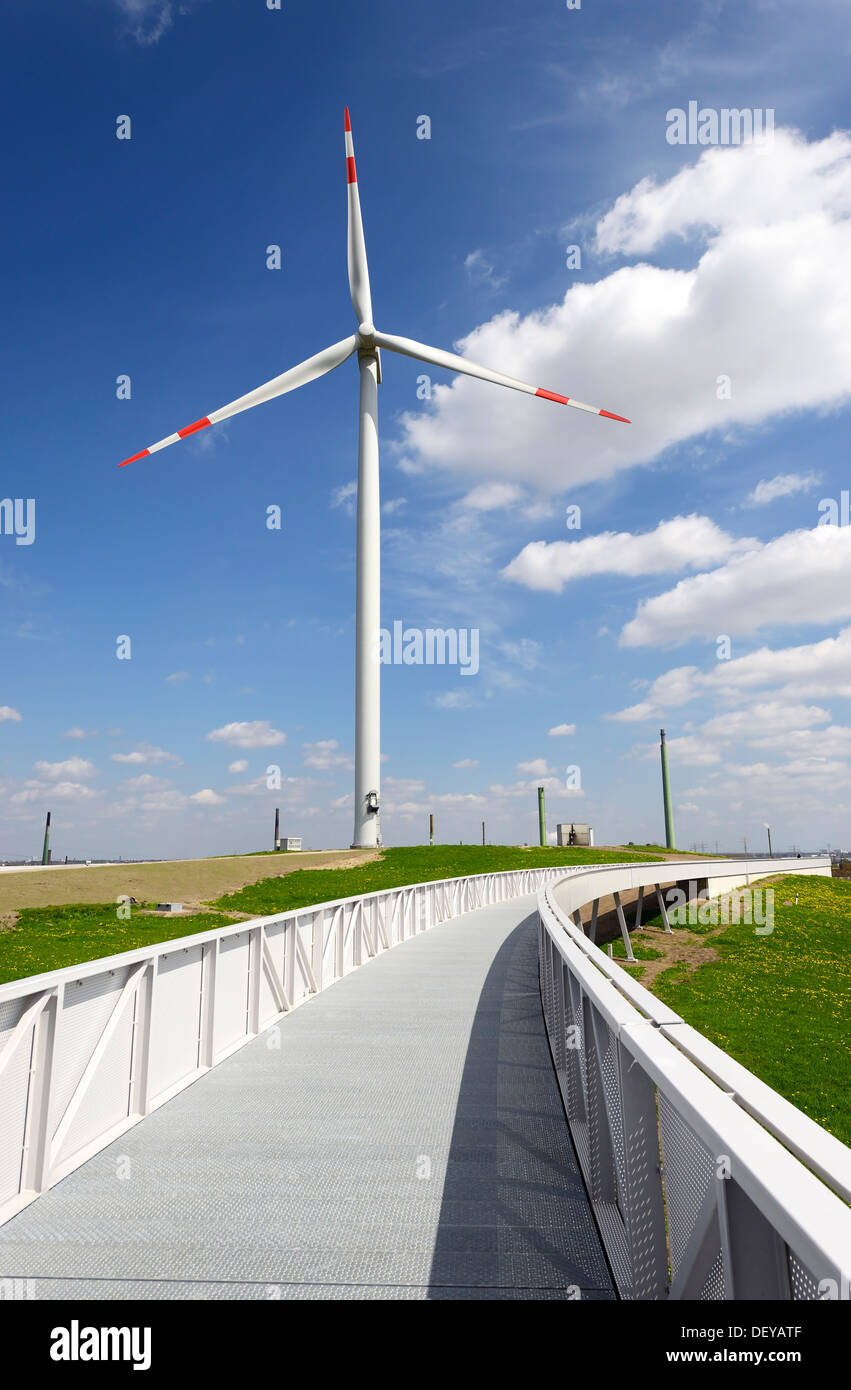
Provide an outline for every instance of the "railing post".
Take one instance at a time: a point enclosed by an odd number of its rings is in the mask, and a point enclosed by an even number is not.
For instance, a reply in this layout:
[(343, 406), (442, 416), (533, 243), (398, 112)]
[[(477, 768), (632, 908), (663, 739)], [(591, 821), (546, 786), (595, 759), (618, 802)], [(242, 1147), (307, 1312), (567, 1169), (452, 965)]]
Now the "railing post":
[(634, 926), (634, 930), (641, 930), (644, 894), (644, 885), (639, 886)]
[(728, 1297), (738, 1300), (789, 1301), (792, 1297), (787, 1246), (734, 1179), (730, 1177), (720, 1182), (723, 1193), (726, 1221), (722, 1223), (722, 1247), (725, 1251), (725, 1274), (728, 1279)]
[(315, 912), (312, 917), (311, 962), (317, 992), (321, 992), (324, 984), (323, 975), (325, 935), (326, 909)]
[(352, 964), (354, 970), (363, 964), (363, 947), (364, 929), (363, 925), (364, 907), (364, 902), (361, 898), (352, 905)]
[(345, 956), (345, 947), (346, 907), (344, 903), (337, 909), (336, 914), (335, 969), (335, 979), (340, 979), (344, 976)]
[(64, 985), (60, 985), (35, 1020), (30, 1078), (27, 1122), (24, 1139), (25, 1151), (21, 1169), (20, 1191), (32, 1190), (40, 1192), (50, 1185), (51, 1167), (52, 1105), (58, 1019), (64, 998)]
[[(151, 1058), (153, 1010), (157, 970), (157, 957), (153, 957), (147, 964), (144, 976), (137, 989), (134, 1010), (133, 1037), (131, 1060), (131, 1081), (129, 1105), (129, 1113), (144, 1116), (149, 1112), (151, 1095)], [(201, 1007), (201, 1031), (203, 1037), (204, 1017), (204, 1001), (202, 992)], [(206, 953), (202, 948), (202, 991), (204, 974), (203, 960)], [(199, 1044), (198, 1066), (204, 1064), (199, 1052), (203, 1044)]]
[(251, 931), (249, 939), (249, 985), (247, 1031), (249, 1035), (257, 1035), (260, 1030), (260, 1016), (261, 986), (263, 967), (263, 946), (265, 938), (265, 929), (261, 926)]

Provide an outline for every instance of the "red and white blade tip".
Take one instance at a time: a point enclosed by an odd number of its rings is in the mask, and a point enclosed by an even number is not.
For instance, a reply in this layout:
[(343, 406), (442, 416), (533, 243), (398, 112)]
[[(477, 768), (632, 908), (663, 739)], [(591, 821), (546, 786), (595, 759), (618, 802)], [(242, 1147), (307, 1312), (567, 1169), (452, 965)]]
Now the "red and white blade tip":
[(357, 176), (354, 155), (354, 151), (349, 108), (345, 108), (345, 136), (347, 167), (347, 180), (348, 184), (357, 184)]
[(573, 405), (599, 416), (625, 423), (632, 423), (628, 419), (603, 409), (588, 406), (572, 400), (568, 397), (551, 392), (543, 388), (538, 388), (535, 393), (538, 397), (565, 405)]
[(161, 441), (156, 445), (146, 449), (122, 462), (118, 467), (123, 467), (148, 456), (166, 446), (210, 426), (212, 422), (207, 416), (199, 420)]

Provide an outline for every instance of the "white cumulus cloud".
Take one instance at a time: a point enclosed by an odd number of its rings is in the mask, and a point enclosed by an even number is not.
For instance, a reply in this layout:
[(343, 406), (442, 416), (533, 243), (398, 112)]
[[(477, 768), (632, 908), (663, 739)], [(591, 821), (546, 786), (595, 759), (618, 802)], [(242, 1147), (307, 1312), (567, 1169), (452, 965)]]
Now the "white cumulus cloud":
[(634, 576), (678, 571), (686, 568), (706, 570), (730, 556), (760, 547), (754, 539), (736, 539), (723, 531), (707, 517), (691, 514), (662, 522), (652, 531), (640, 534), (607, 532), (574, 541), (531, 542), (502, 570), (503, 576), (531, 589), (560, 593), (568, 581), (606, 573)]
[(111, 759), (116, 762), (134, 765), (151, 764), (158, 764), (164, 762), (180, 763), (180, 758), (158, 747), (147, 744), (143, 744), (126, 754), (112, 754)]
[(54, 763), (43, 761), (36, 762), (34, 766), (40, 777), (53, 781), (60, 781), (70, 779), (88, 778), (96, 775), (97, 770), (91, 761), (76, 756), (69, 759)]
[(233, 722), (212, 731), (206, 735), (208, 741), (223, 742), (231, 746), (251, 749), (277, 746), (286, 742), (286, 734), (273, 728), (269, 720), (258, 720), (245, 722)]
[(767, 504), (781, 497), (807, 491), (818, 483), (819, 479), (815, 472), (811, 471), (805, 474), (790, 473), (776, 475), (769, 479), (761, 480), (747, 497), (745, 506), (755, 506)]
[[(673, 239), (677, 266), (627, 263), (595, 283), (574, 282), (560, 303), (525, 314), (504, 312), (470, 332), (458, 346), (470, 359), (629, 417), (633, 425), (617, 424), (464, 377), (436, 386), (424, 412), (405, 414), (399, 448), (411, 468), (439, 467), (517, 483), (533, 483), (551, 495), (657, 457), (664, 449), (707, 431), (755, 425), (793, 410), (819, 409), (843, 404), (851, 392), (851, 278), (836, 273), (851, 260), (851, 137), (841, 131), (811, 143), (792, 130), (777, 129), (773, 144), (708, 149), (666, 183), (643, 180), (619, 199), (597, 225), (597, 251), (626, 257), (654, 255), (663, 262)], [(729, 399), (724, 399), (718, 377), (730, 379)]]
[(543, 757), (525, 762), (519, 762), (517, 765), (517, 771), (533, 776), (544, 776), (551, 775), (552, 771)]
[(827, 623), (851, 617), (851, 528), (822, 525), (808, 531), (789, 532), (744, 555), (734, 554), (723, 567), (680, 581), (674, 588), (640, 604), (634, 618), (623, 627), (619, 643), (632, 647), (681, 643), (692, 638), (749, 634), (767, 626)]
[(217, 793), (212, 789), (206, 788), (191, 795), (189, 799), (193, 802), (199, 805), (210, 806), (217, 806), (225, 803), (227, 798)]

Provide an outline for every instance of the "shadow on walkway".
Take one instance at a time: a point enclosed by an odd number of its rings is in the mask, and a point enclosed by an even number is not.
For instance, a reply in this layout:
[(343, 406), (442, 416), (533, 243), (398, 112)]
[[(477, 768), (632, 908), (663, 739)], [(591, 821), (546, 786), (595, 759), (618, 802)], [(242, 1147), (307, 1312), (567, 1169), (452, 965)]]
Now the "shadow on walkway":
[(614, 1298), (611, 1281), (569, 1135), (544, 1026), (538, 982), (537, 918), (532, 914), (510, 934), (494, 958), (479, 999), (466, 1056), (450, 1148), (429, 1285), (430, 1300)]

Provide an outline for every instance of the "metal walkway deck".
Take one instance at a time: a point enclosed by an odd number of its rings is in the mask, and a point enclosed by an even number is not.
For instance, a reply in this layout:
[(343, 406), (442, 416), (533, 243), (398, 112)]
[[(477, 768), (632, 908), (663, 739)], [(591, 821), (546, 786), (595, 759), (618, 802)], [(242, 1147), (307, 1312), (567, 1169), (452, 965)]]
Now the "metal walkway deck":
[(408, 941), (347, 976), (218, 1066), (78, 1169), (0, 1229), (0, 1278), (32, 1279), (35, 1298), (299, 1299), (558, 1299), (615, 1297), (569, 1137), (545, 1034), (538, 986), (537, 929), (532, 896), (466, 914)]

